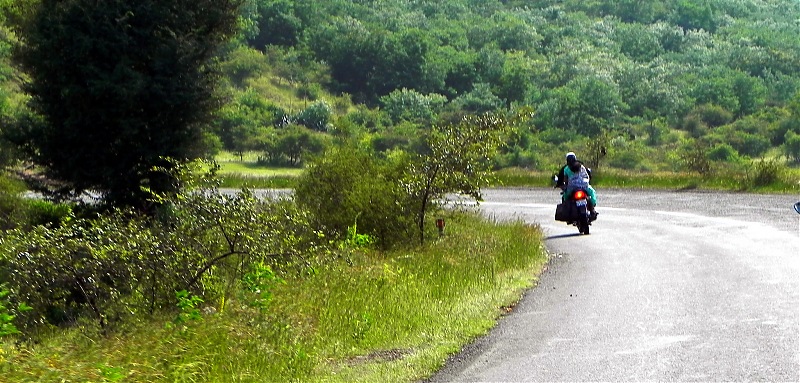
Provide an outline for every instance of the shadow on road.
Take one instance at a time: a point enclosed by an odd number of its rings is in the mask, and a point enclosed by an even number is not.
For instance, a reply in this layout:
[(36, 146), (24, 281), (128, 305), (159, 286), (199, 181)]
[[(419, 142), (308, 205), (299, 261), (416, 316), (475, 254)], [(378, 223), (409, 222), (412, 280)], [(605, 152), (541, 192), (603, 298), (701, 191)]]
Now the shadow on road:
[(569, 234), (565, 234), (550, 236), (546, 237), (545, 240), (558, 239), (562, 238), (566, 238), (573, 237), (582, 236), (582, 234), (578, 233), (573, 233)]

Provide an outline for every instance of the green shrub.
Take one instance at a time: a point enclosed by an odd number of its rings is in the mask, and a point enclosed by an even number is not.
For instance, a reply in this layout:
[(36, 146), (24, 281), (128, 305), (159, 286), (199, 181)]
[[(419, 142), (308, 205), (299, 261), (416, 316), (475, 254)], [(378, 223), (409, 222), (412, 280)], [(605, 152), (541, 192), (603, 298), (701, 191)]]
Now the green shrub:
[(573, 139), (575, 135), (567, 130), (555, 128), (551, 128), (543, 131), (539, 134), (539, 139), (546, 143), (551, 144), (561, 144), (566, 143)]
[(318, 100), (322, 93), (322, 88), (320, 84), (316, 83), (304, 83), (298, 87), (296, 92), (298, 97), (304, 99), (308, 99), (314, 101)]
[(753, 164), (747, 175), (748, 184), (752, 187), (765, 187), (780, 181), (782, 178), (785, 170), (783, 165), (776, 160), (761, 159)]
[(610, 166), (621, 169), (632, 170), (642, 169), (645, 167), (643, 163), (644, 159), (643, 154), (633, 149), (625, 149), (614, 154), (609, 161)]
[(726, 161), (724, 162), (732, 161), (738, 158), (738, 153), (733, 147), (728, 144), (719, 144), (710, 149), (708, 155), (708, 159), (714, 161)]
[(724, 125), (730, 123), (734, 117), (733, 113), (720, 106), (711, 104), (705, 104), (695, 108), (692, 113), (696, 115), (708, 126), (712, 128)]
[(300, 124), (310, 129), (318, 131), (327, 131), (329, 123), (331, 119), (333, 111), (329, 104), (324, 101), (316, 101), (298, 114), (296, 117), (296, 121)]
[(753, 157), (761, 156), (770, 148), (771, 144), (768, 138), (761, 135), (742, 132), (735, 132), (727, 138), (729, 144), (741, 154)]
[(295, 198), (299, 205), (310, 210), (319, 224), (335, 236), (343, 238), (347, 235), (349, 227), (355, 223), (361, 232), (374, 236), (382, 246), (388, 246), (408, 239), (413, 231), (414, 217), (408, 195), (400, 182), (401, 160), (395, 163), (389, 160), (382, 160), (365, 151), (354, 148), (343, 148), (334, 151), (310, 165), (298, 181), (295, 191)]

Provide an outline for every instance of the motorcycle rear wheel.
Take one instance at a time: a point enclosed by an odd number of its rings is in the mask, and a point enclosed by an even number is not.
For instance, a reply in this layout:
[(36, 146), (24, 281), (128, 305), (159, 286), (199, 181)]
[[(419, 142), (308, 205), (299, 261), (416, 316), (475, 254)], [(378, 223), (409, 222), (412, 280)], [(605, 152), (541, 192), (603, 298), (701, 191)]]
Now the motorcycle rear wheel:
[(588, 235), (590, 234), (589, 229), (589, 224), (588, 217), (583, 217), (578, 220), (577, 224), (579, 231), (580, 234)]

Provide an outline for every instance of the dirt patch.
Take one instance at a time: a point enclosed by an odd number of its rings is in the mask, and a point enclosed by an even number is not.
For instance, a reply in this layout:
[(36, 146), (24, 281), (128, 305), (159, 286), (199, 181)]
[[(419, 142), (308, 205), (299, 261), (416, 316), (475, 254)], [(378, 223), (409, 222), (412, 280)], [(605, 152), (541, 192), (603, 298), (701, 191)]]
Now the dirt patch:
[(389, 362), (402, 359), (413, 352), (411, 349), (392, 349), (390, 350), (380, 350), (372, 352), (366, 355), (355, 356), (348, 359), (346, 363), (351, 366), (376, 362)]

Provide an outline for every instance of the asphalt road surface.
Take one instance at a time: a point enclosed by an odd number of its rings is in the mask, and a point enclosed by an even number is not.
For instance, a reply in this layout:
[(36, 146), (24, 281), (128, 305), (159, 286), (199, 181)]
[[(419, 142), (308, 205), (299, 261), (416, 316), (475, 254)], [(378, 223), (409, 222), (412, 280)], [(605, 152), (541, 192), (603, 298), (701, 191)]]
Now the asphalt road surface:
[(673, 192), (598, 190), (600, 216), (587, 236), (579, 236), (576, 228), (553, 220), (554, 208), (560, 197), (555, 189), (487, 189), (480, 210), (496, 219), (518, 219), (541, 224), (552, 260), (535, 288), (528, 292), (511, 314), (501, 319), (495, 328), (453, 357), (429, 382), (588, 381), (800, 381), (800, 216), (791, 207), (800, 197), (699, 192)]

